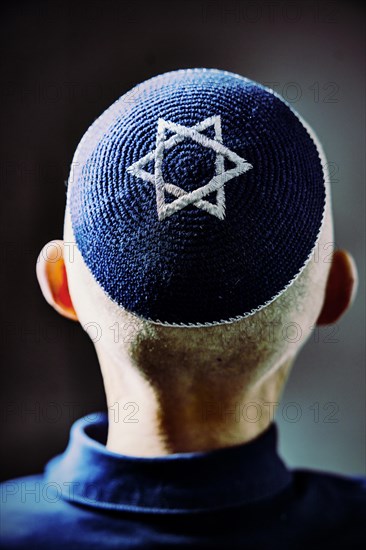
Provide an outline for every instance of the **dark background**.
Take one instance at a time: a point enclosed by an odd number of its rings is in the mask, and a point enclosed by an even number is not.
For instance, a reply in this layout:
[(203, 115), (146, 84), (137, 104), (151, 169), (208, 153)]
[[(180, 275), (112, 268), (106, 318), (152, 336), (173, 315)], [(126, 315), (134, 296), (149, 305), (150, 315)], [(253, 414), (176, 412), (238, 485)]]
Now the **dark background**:
[(298, 359), (277, 414), (280, 431), (280, 450), (288, 463), (349, 473), (365, 473), (364, 282), (364, 92), (364, 12), (357, 2), (228, 1), (134, 2), (100, 0), (85, 2), (14, 2), (2, 13), (1, 34), (3, 57), (1, 74), (2, 136), (1, 172), (1, 344), (2, 406), (1, 412), (3, 479), (40, 471), (47, 460), (64, 449), (72, 421), (87, 412), (106, 408), (102, 382), (93, 345), (79, 326), (58, 316), (43, 300), (35, 276), (35, 261), (44, 242), (62, 237), (65, 185), (74, 150), (89, 125), (115, 100), (136, 83), (162, 72), (185, 67), (214, 67), (233, 71), (273, 87), (313, 126), (322, 141), (330, 163), (337, 246), (351, 250), (360, 270), (361, 287), (353, 308), (336, 327), (316, 332)]

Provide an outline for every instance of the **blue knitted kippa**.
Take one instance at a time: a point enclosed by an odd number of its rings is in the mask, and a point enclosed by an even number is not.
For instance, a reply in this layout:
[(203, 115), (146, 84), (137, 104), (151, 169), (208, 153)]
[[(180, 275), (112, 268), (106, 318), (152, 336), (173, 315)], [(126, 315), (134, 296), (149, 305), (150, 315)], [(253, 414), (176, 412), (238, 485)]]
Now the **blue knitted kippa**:
[(87, 266), (97, 282), (114, 302), (142, 318), (163, 324), (189, 326), (212, 325), (230, 322), (247, 316), (263, 308), (280, 295), (302, 272), (316, 245), (323, 220), (326, 194), (324, 172), (317, 146), (300, 118), (281, 98), (265, 87), (232, 73), (211, 69), (190, 69), (167, 73), (141, 83), (119, 99), (93, 123), (80, 143), (73, 161), (73, 180), (69, 179), (68, 200), (76, 243)]

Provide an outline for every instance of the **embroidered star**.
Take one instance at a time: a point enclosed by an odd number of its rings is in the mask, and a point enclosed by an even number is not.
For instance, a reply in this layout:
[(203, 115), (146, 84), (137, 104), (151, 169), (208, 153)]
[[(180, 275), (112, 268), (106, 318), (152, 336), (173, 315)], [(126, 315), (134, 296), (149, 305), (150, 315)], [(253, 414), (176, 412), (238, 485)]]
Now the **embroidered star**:
[[(254, 167), (222, 144), (221, 116), (219, 115), (210, 117), (191, 127), (187, 127), (159, 118), (158, 124), (155, 150), (152, 151), (127, 168), (127, 171), (136, 177), (154, 184), (156, 189), (157, 211), (159, 220), (163, 220), (191, 204), (222, 220), (225, 216), (225, 183)], [(164, 152), (186, 139), (190, 139), (206, 148), (211, 149), (216, 153), (215, 166), (215, 175), (208, 183), (194, 190), (189, 192), (172, 183), (164, 181), (162, 171)], [(210, 126), (214, 126), (215, 138), (211, 139), (202, 133)], [(216, 191), (216, 205), (203, 198)], [(144, 167), (154, 159), (154, 173), (147, 172)], [(224, 163), (225, 158), (235, 165), (231, 169), (225, 170)], [(165, 192), (177, 197), (171, 202), (165, 202)], [(166, 130), (173, 132), (172, 136), (166, 139)]]

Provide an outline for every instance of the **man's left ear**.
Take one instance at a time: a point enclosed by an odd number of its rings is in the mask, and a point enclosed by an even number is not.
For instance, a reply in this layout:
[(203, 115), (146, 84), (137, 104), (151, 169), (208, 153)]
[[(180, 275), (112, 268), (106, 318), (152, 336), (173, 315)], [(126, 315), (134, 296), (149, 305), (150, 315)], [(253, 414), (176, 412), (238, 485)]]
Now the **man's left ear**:
[(356, 293), (358, 280), (357, 269), (356, 265), (350, 253), (345, 250), (337, 250), (333, 253), (332, 262), (328, 276), (323, 305), (317, 321), (317, 325), (327, 325), (337, 322), (348, 309), (351, 305), (354, 299)]
[(42, 249), (37, 259), (36, 270), (37, 278), (44, 297), (49, 304), (59, 313), (65, 317), (77, 321), (78, 319), (76, 312), (73, 306), (69, 291), (67, 276), (64, 259), (64, 244), (62, 240), (54, 240), (47, 243)]

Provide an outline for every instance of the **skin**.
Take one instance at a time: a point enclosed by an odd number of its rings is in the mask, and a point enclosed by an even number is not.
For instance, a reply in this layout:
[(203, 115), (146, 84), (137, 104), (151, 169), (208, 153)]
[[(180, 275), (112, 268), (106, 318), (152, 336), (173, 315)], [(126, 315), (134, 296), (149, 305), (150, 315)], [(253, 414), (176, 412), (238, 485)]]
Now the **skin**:
[[(103, 376), (109, 411), (109, 427), (107, 447), (117, 453), (138, 456), (158, 456), (179, 452), (204, 451), (243, 443), (256, 437), (265, 430), (273, 419), (274, 404), (278, 403), (286, 381), (297, 355), (309, 336), (314, 325), (327, 325), (337, 322), (348, 309), (354, 297), (357, 285), (357, 269), (351, 256), (346, 250), (335, 250), (329, 263), (329, 249), (326, 245), (333, 239), (330, 204), (328, 204), (326, 218), (321, 237), (318, 260), (311, 260), (307, 269), (307, 282), (294, 310), (290, 312), (288, 319), (302, 327), (302, 338), (295, 343), (281, 342), (277, 345), (228, 345), (221, 348), (216, 343), (220, 328), (216, 327), (180, 329), (149, 324), (124, 311), (111, 301), (93, 279), (75, 245), (68, 209), (65, 217), (64, 240), (50, 241), (42, 250), (37, 262), (37, 276), (45, 299), (58, 313), (81, 324), (94, 342)], [(126, 330), (120, 338), (111, 327), (116, 324)], [(100, 330), (96, 336), (94, 327), (97, 319)], [(279, 299), (271, 307), (275, 312)]]

